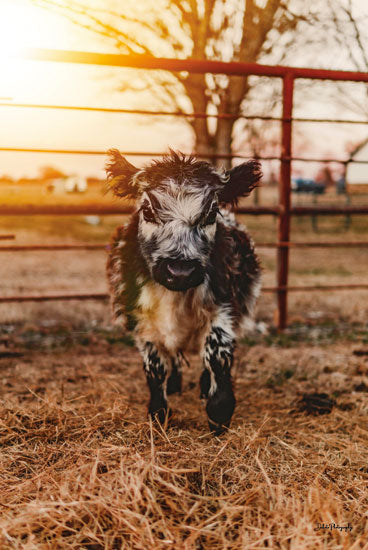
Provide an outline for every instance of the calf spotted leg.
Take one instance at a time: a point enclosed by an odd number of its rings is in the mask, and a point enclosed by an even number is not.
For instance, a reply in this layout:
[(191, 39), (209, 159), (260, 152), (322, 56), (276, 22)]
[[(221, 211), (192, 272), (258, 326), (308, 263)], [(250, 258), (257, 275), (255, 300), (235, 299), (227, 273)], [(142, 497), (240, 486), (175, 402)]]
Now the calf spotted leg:
[(164, 423), (168, 411), (165, 384), (165, 381), (167, 373), (167, 358), (161, 353), (160, 353), (154, 344), (150, 342), (147, 342), (140, 346), (143, 359), (143, 365), (146, 376), (147, 382), (150, 392), (150, 398), (148, 410), (152, 418), (158, 419), (160, 423)]
[(207, 400), (206, 410), (210, 429), (215, 435), (219, 435), (230, 425), (230, 421), (235, 407), (235, 399), (232, 386), (231, 373), (231, 367), (233, 362), (234, 344), (234, 338), (231, 330), (227, 331), (219, 326), (213, 326), (206, 340), (204, 354), (204, 369), (200, 378), (201, 397), (206, 398)]

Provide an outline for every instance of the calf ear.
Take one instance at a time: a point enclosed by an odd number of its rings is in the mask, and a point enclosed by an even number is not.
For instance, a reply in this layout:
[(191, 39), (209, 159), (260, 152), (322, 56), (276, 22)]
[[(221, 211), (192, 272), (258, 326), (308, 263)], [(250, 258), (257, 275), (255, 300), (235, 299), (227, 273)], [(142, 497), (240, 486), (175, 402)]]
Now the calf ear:
[(106, 164), (107, 184), (107, 189), (112, 191), (116, 196), (124, 198), (134, 199), (137, 197), (139, 189), (134, 183), (133, 179), (135, 174), (140, 170), (128, 162), (117, 149), (112, 149), (108, 151), (109, 159), (108, 163)]
[(261, 165), (257, 160), (252, 160), (239, 165), (226, 172), (227, 180), (219, 194), (219, 202), (236, 205), (239, 199), (239, 198), (248, 196), (257, 185), (262, 176)]

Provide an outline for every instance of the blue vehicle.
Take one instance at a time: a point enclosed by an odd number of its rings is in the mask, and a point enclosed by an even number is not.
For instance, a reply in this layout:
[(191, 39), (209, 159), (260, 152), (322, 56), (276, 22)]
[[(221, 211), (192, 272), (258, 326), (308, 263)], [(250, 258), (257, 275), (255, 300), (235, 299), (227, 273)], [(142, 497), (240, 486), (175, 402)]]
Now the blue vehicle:
[(293, 178), (291, 184), (291, 188), (293, 192), (298, 193), (308, 193), (313, 194), (320, 195), (325, 193), (326, 187), (324, 183), (317, 183), (313, 179), (299, 178)]

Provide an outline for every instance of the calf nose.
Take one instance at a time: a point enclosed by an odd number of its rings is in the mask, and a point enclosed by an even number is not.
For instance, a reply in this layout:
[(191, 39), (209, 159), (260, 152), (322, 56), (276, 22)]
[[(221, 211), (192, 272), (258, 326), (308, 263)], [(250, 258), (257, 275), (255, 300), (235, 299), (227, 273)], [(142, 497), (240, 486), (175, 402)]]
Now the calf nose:
[(198, 259), (187, 260), (174, 258), (163, 258), (154, 266), (153, 273), (155, 281), (161, 284), (171, 291), (184, 291), (199, 285), (204, 281), (204, 269)]
[(194, 271), (196, 266), (196, 262), (192, 260), (169, 260), (167, 264), (167, 269), (170, 274), (175, 277), (185, 278), (190, 276)]

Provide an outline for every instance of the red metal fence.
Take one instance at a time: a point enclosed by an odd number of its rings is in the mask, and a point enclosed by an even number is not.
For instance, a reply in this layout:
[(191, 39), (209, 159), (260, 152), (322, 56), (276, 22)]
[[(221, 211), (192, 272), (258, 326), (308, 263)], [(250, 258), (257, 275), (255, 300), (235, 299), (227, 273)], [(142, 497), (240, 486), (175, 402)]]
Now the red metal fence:
[[(293, 105), (294, 81), (299, 78), (337, 81), (368, 82), (368, 74), (364, 73), (262, 65), (249, 63), (210, 61), (190, 59), (186, 60), (155, 58), (143, 56), (133, 56), (52, 50), (31, 49), (26, 52), (25, 57), (34, 60), (69, 63), (75, 63), (147, 69), (158, 69), (176, 72), (207, 73), (244, 76), (254, 75), (281, 78), (283, 85), (283, 106), (282, 117), (247, 116), (243, 118), (280, 121), (282, 126), (282, 148), (280, 157), (258, 157), (262, 160), (279, 160), (281, 164), (279, 190), (279, 205), (274, 207), (262, 206), (241, 207), (236, 210), (240, 213), (258, 215), (278, 215), (278, 239), (276, 243), (257, 243), (258, 247), (277, 247), (277, 286), (263, 288), (264, 292), (277, 292), (278, 318), (278, 328), (282, 330), (287, 326), (287, 304), (288, 292), (319, 290), (368, 289), (368, 284), (312, 286), (288, 286), (289, 260), (289, 250), (293, 247), (368, 247), (368, 242), (322, 242), (314, 243), (290, 241), (290, 224), (291, 216), (315, 215), (341, 215), (368, 214), (368, 205), (352, 206), (291, 206), (291, 164), (293, 160), (308, 162), (338, 162), (345, 165), (346, 159), (321, 159), (292, 157), (292, 121), (367, 124), (368, 121), (319, 119), (307, 118), (293, 118)], [(14, 206), (0, 205), (0, 215), (35, 215), (122, 214), (129, 213), (129, 209), (123, 206), (114, 205), (110, 206)], [(0, 103), (4, 106), (31, 108), (56, 109), (154, 115), (178, 116), (203, 118), (216, 116), (203, 113), (190, 113), (120, 109), (74, 106)], [(0, 296), (0, 302), (14, 302), (78, 299), (105, 299), (107, 294), (75, 294), (63, 295)], [(87, 249), (102, 249), (104, 245), (82, 244), (81, 245), (29, 246), (1, 246), (0, 251), (13, 251)], [(0, 147), (0, 151), (62, 153), (89, 155), (104, 155), (105, 151), (93, 150), (45, 149), (10, 147)], [(124, 151), (122, 154), (136, 156), (158, 156), (162, 153), (142, 151)], [(214, 159), (235, 158), (248, 158), (241, 155), (227, 155), (218, 154), (209, 156)], [(228, 118), (235, 115), (217, 115)], [(9, 238), (13, 237), (8, 235), (0, 238)]]

